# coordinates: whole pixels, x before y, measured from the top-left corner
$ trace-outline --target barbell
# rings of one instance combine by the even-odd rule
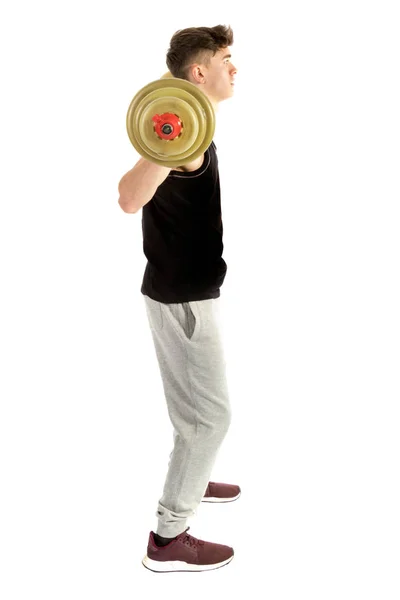
[[[214,135],[215,127],[215,113],[210,100],[199,88],[187,80],[176,78],[168,71],[161,78],[146,85],[135,95],[129,106],[126,118],[126,125],[129,138],[136,151],[144,158],[159,165],[171,167],[184,165],[198,158],[210,145]]]

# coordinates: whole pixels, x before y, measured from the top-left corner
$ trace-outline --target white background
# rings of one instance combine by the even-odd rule
[[[400,397],[399,178],[399,22],[394,1],[306,1],[244,2],[156,3],[72,1],[48,2],[4,2],[0,15],[1,75],[1,221],[1,385],[0,446],[1,453],[0,594],[3,600],[139,599],[161,593],[164,599],[247,596],[272,599],[399,599],[399,401]],[[141,214],[127,215],[118,207],[118,181],[138,159],[125,130],[126,110],[136,91],[166,72],[165,56],[172,34],[181,27],[228,24],[234,29],[233,59],[239,70],[234,98],[220,105],[216,135],[220,167],[227,276],[220,295],[233,415],[232,425],[217,460],[213,480],[241,484],[243,497],[229,505],[201,504],[189,531],[197,537],[234,546],[236,558],[228,567],[207,573],[153,574],[141,565],[164,481],[173,438],[140,288],[145,262],[142,250]]]

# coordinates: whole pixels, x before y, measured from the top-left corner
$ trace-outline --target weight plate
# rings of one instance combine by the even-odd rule
[[[148,160],[161,165],[170,167],[183,165],[194,160],[204,153],[212,141],[215,129],[215,115],[213,107],[207,96],[192,83],[182,79],[170,77],[166,77],[148,84],[137,93],[130,104],[126,119],[126,123],[129,139],[139,154]],[[168,140],[162,139],[157,135],[152,117],[164,113],[172,113],[178,116],[182,123],[182,130],[178,138]]]

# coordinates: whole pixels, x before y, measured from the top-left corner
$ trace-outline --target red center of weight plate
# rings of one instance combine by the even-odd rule
[[[170,140],[174,139],[180,135],[182,128],[182,124],[178,116],[172,113],[164,113],[160,115],[157,114],[152,117],[152,120],[155,124],[155,131],[159,137],[166,140]]]

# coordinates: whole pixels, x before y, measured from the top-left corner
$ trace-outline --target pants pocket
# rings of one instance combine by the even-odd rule
[[[192,305],[193,303],[188,302],[183,304],[185,315],[185,333],[187,337],[190,341],[193,341],[198,332],[199,324],[199,320],[194,313]]]
[[[200,323],[200,317],[196,302],[185,302],[183,303],[177,303],[165,305],[165,309],[166,313],[171,320],[175,329],[189,341],[195,341],[199,335]]]

